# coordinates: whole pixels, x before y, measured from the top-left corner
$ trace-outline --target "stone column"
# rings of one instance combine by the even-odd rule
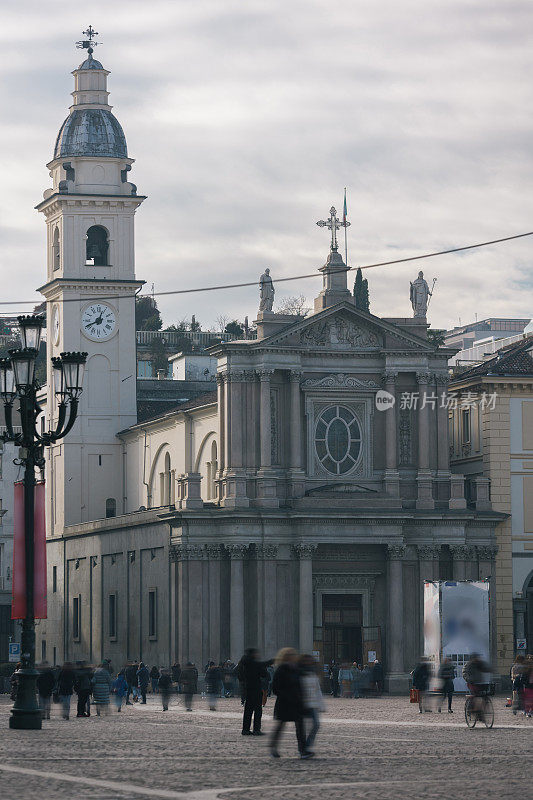
[[[256,504],[265,507],[279,507],[277,496],[277,486],[272,467],[272,422],[271,399],[271,377],[274,371],[270,369],[260,369],[258,373],[260,381],[260,413],[259,417],[260,439],[260,469],[258,474]]]
[[[472,552],[472,548],[464,544],[462,545],[450,545],[450,549],[453,559],[453,579],[457,581],[465,581],[469,576],[467,576],[467,561],[471,560]]]
[[[225,429],[225,443],[224,502],[224,506],[230,508],[246,508],[250,505],[247,495],[246,476],[244,468],[244,438],[245,434],[244,421],[246,410],[242,401],[243,392],[242,387],[246,378],[244,370],[232,370],[226,375]]]
[[[244,603],[244,584],[243,561],[248,551],[248,546],[243,544],[233,544],[225,547],[231,559],[230,572],[230,657],[236,663],[240,660],[244,650],[244,616],[245,612]]]
[[[404,672],[403,639],[404,615],[403,610],[403,560],[406,550],[404,543],[388,544],[388,624],[387,628],[388,652],[388,662],[387,666],[389,691],[392,693],[403,692],[409,683]]]
[[[216,376],[217,386],[217,397],[218,419],[219,430],[218,463],[218,468],[214,476],[215,484],[215,498],[218,502],[222,500],[222,486],[221,482],[225,467],[225,404],[224,381],[223,374],[219,372]]]
[[[447,374],[437,374],[436,378],[437,394],[438,398],[437,405],[437,467],[438,475],[445,477],[449,476],[449,460],[450,456],[449,449],[449,435],[448,410],[446,402],[449,378]]]
[[[289,370],[290,390],[290,458],[289,462],[290,468],[290,491],[292,497],[300,497],[304,495],[305,491],[305,472],[302,465],[303,454],[302,437],[301,396],[300,384],[302,375],[300,370]]]
[[[275,656],[277,649],[277,607],[276,598],[277,576],[277,567],[276,563],[278,547],[277,545],[270,545],[263,544],[258,550],[263,561],[263,650],[265,658],[271,658]]]
[[[204,611],[203,560],[208,556],[203,545],[188,545],[188,568],[189,608],[188,612],[189,620],[189,659],[198,665],[203,663],[203,635]]]
[[[387,494],[393,497],[399,497],[399,479],[397,455],[397,425],[396,396],[395,388],[397,376],[397,372],[391,371],[387,371],[382,377],[384,388],[395,400],[383,411],[385,428],[385,471],[384,478],[385,490]]]
[[[260,369],[258,372],[260,382],[260,465],[262,470],[269,470],[271,466],[271,416],[270,393],[270,383],[273,370],[269,369]]]
[[[423,399],[429,394],[429,384],[431,377],[430,373],[420,371],[417,375],[417,381],[419,385],[418,420],[418,467],[417,484],[418,488],[416,505],[417,509],[434,509],[434,503],[432,489],[432,478],[430,468],[429,450],[430,442],[429,415],[430,407]]]
[[[222,458],[224,465],[224,474],[227,470],[230,462],[230,432],[231,428],[230,421],[230,386],[229,377],[227,372],[221,373],[224,402],[223,440],[224,446]]]
[[[221,626],[220,603],[220,569],[221,549],[219,545],[215,544],[211,544],[206,547],[209,560],[208,566],[209,584],[209,657],[213,658],[218,663],[222,656],[220,649],[220,634]]]
[[[301,652],[306,653],[310,653],[313,649],[313,593],[312,570],[312,560],[313,554],[316,550],[316,546],[307,544],[298,544],[293,546],[293,551],[295,555],[299,560],[299,647]]]
[[[177,622],[176,626],[177,630],[177,639],[178,659],[181,664],[185,664],[190,658],[189,653],[189,586],[188,563],[188,550],[186,545],[180,544],[173,547],[173,556],[177,563]]]

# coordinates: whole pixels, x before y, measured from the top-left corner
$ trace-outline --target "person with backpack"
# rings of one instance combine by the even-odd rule
[[[127,694],[128,686],[125,675],[124,670],[121,670],[113,682],[112,687],[117,712],[121,712],[122,705],[124,698]]]
[[[448,713],[453,713],[452,706],[452,700],[454,692],[454,679],[456,676],[456,670],[453,664],[449,658],[444,658],[439,668],[438,677],[441,682],[441,700],[437,706],[438,713],[441,713],[442,703],[445,697],[447,698],[448,704]]]
[[[74,689],[77,695],[77,717],[85,718],[90,716],[90,698],[92,686],[92,669],[83,661],[79,661],[76,665]]]
[[[160,672],[157,666],[153,665],[150,671],[150,677],[152,689],[152,693],[154,694],[158,693],[158,688],[160,676]]]
[[[168,711],[170,698],[173,683],[170,671],[162,668],[159,680],[159,692],[161,696],[163,711]]]
[[[62,715],[65,720],[69,720],[71,699],[73,693],[76,676],[73,666],[70,662],[65,662],[59,673],[57,684],[57,691],[62,708]]]

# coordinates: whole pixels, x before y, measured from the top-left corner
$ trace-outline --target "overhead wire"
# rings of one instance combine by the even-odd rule
[[[332,269],[329,273],[352,271],[359,269],[363,270],[426,259],[484,247],[532,236],[532,231],[473,244],[441,250],[423,254],[346,268]],[[135,293],[131,295],[118,294],[93,297],[91,301],[96,302],[121,298],[125,299],[135,296],[141,298],[146,297],[165,296],[250,287],[258,285],[258,280],[237,283],[161,291],[144,294]],[[320,273],[315,270],[314,272],[286,277],[276,278],[275,283],[287,282],[319,277]],[[22,300],[20,301],[0,301],[0,306],[40,305],[34,300]],[[63,298],[62,303],[74,302],[79,303],[81,298]],[[9,312],[0,312],[1,315]]]

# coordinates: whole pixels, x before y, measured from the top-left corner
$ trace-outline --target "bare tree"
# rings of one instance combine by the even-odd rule
[[[230,317],[225,314],[221,314],[215,318],[215,323],[216,329],[215,327],[216,332],[221,332],[225,331],[226,326],[230,321]]]
[[[307,299],[303,294],[298,296],[291,296],[284,299],[280,302],[276,309],[276,313],[291,315],[296,315],[304,317],[309,313],[311,309],[307,303]]]

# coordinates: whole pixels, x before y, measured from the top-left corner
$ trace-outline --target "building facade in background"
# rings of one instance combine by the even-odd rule
[[[449,348],[436,348],[427,339],[427,322],[418,303],[416,317],[380,318],[357,309],[347,286],[347,271],[334,239],[326,262],[320,269],[324,284],[309,318],[258,312],[256,339],[222,342],[209,349],[205,370],[216,366],[216,382],[189,375],[200,390],[150,419],[137,419],[134,294],[142,284],[134,270],[134,215],[143,198],[129,180],[131,164],[123,131],[108,105],[107,72],[92,55],[75,71],[74,105],[60,131],[50,169],[53,184],[38,207],[45,216],[48,234],[47,283],[40,289],[46,298],[49,358],[64,350],[87,350],[87,370],[77,423],[66,441],[49,449],[47,457],[48,617],[38,628],[38,648],[52,661],[111,658],[116,665],[134,657],[158,664],[239,658],[246,646],[257,646],[270,658],[280,646],[292,645],[318,654],[324,662],[383,659],[390,690],[404,691],[422,648],[422,581],[495,575],[495,527],[504,517],[490,507],[485,477],[476,482],[475,500],[465,498],[463,477],[450,473],[447,393]],[[46,412],[49,422],[54,388],[49,375]]]

